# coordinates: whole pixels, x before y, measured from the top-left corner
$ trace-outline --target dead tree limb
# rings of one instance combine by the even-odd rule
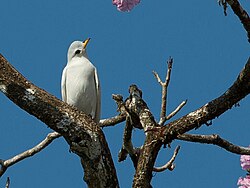
[[[34,147],[9,159],[7,160],[1,160],[0,165],[1,163],[0,176],[1,177],[8,168],[9,167],[15,164],[20,161],[32,156],[39,152],[49,145],[53,140],[61,136],[59,133],[55,132],[51,133],[49,133],[45,139],[37,145]]]
[[[101,127],[104,127],[115,126],[115,125],[124,121],[125,121],[126,117],[127,116],[123,114],[119,114],[119,115],[109,118],[100,120],[99,124],[97,124]]]
[[[155,162],[157,156],[160,149],[163,144],[165,145],[170,143],[180,135],[185,133],[193,129],[198,128],[202,125],[215,118],[219,116],[226,111],[231,108],[246,96],[250,93],[250,58],[234,83],[224,94],[208,103],[196,110],[170,123],[166,126],[162,127],[156,123],[154,118],[143,99],[138,94],[140,90],[134,85],[130,86],[129,93],[130,91],[130,96],[126,103],[127,108],[133,113],[137,115],[146,135],[146,138],[139,157],[136,171],[133,183],[133,187],[151,187],[150,183],[152,176],[153,166]]]
[[[171,159],[164,165],[160,167],[154,167],[153,171],[156,172],[162,172],[168,169],[168,170],[172,171],[175,167],[174,163],[175,159],[178,154],[180,147],[181,146],[177,146]]]
[[[8,176],[7,179],[6,183],[5,188],[9,188],[10,184],[10,178]]]
[[[240,4],[238,0],[225,0],[231,7],[234,13],[237,15],[246,31],[247,33],[249,43],[250,41],[250,18],[248,14],[243,8]]]
[[[168,61],[167,62],[168,67],[167,72],[164,83],[160,78],[157,72],[153,71],[153,73],[159,84],[161,85],[162,89],[162,96],[161,109],[159,125],[163,125],[166,121],[167,105],[167,95],[168,91],[167,91],[169,83],[170,83],[170,79],[172,68],[173,60],[174,59],[170,57]]]
[[[82,112],[81,112],[44,91],[33,84],[23,77],[18,71],[14,69],[4,57],[0,54],[0,90],[11,100],[20,107],[43,122],[51,128],[62,135],[68,143],[72,152],[76,153],[81,159],[84,170],[84,179],[88,186],[89,187],[118,187],[118,181],[115,169],[108,145],[107,144],[105,137],[102,131],[90,117]]]
[[[185,101],[183,101],[178,105],[174,111],[172,111],[168,116],[167,114],[166,120],[168,120],[172,118],[174,116],[186,105],[187,101],[186,99]]]
[[[216,145],[232,153],[239,154],[246,154],[250,155],[250,148],[246,147],[243,147],[235,145],[226,140],[222,138],[218,135],[217,134],[209,135],[200,135],[188,134],[178,135],[177,139],[192,142],[196,142],[200,143],[211,144]]]
[[[140,89],[135,85],[131,85],[129,89],[130,96],[126,101],[126,106],[130,113],[136,115],[138,120],[146,135],[145,141],[141,149],[133,182],[133,188],[142,187],[147,188],[151,187],[152,172],[158,152],[163,142],[157,138],[159,138],[159,131],[161,127],[156,122],[152,114],[146,104],[141,97],[142,97],[142,93]]]
[[[185,133],[195,128],[199,128],[201,125],[205,124],[209,121],[219,116],[229,109],[230,109],[241,100],[250,93],[250,57],[245,66],[234,83],[225,93],[196,110],[172,122],[168,124],[168,126],[162,128],[162,135],[164,135],[164,143],[170,143],[174,139],[176,139],[180,135]]]

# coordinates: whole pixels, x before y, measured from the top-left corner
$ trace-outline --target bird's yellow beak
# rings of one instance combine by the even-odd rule
[[[85,49],[87,45],[90,40],[90,38],[89,38],[84,41],[83,42],[83,49]]]

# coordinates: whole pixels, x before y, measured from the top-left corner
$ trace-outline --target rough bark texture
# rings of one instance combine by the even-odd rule
[[[179,140],[183,140],[191,142],[195,142],[209,144],[213,144],[225,149],[226,150],[233,153],[245,155],[250,155],[250,148],[242,147],[235,145],[226,140],[221,138],[220,136],[216,134],[210,135],[201,135],[185,134],[181,134],[183,135],[179,135],[178,138]]]
[[[82,164],[85,172],[84,179],[87,183],[89,187],[118,187],[118,182],[113,162],[111,157],[110,152],[103,133],[99,126],[95,124],[90,117],[63,102],[34,85],[28,81],[19,73],[0,55],[0,90],[10,99],[19,106],[42,121],[54,130],[60,133],[67,141],[72,151],[81,157]],[[147,188],[152,187],[150,183],[152,178],[152,173],[157,156],[161,146],[170,143],[179,136],[190,130],[197,128],[220,115],[229,109],[250,93],[250,58],[246,65],[239,75],[235,82],[224,94],[192,112],[164,126],[158,125],[155,120],[147,105],[142,98],[142,92],[134,85],[130,86],[129,91],[130,95],[125,104],[125,108],[132,120],[132,126],[136,128],[143,129],[146,135],[145,141],[138,155],[137,165],[135,164],[136,170],[133,183],[134,188],[140,187]],[[117,122],[122,121],[125,117],[123,113],[121,116],[115,118]],[[227,145],[223,148],[227,149]]]
[[[224,94],[217,98],[206,104],[200,108],[168,124],[167,127],[163,128],[163,134],[165,137],[165,143],[169,143],[179,135],[189,131],[195,128],[199,128],[203,124],[205,124],[215,118],[219,116],[226,111],[231,108],[247,95],[250,93],[250,57],[247,63],[244,68],[239,75],[237,79],[234,83]]]
[[[141,91],[134,85],[130,86],[130,96],[126,103],[127,107],[130,111],[131,114],[133,114],[139,118],[139,122],[141,126],[146,134],[146,139],[139,156],[136,172],[134,177],[133,186],[134,188],[139,187],[151,187],[150,183],[152,178],[152,173],[154,164],[158,153],[162,145],[169,144],[180,135],[193,129],[198,128],[202,125],[215,118],[219,116],[226,111],[236,104],[247,95],[250,93],[250,58],[234,83],[224,94],[208,103],[196,110],[170,123],[165,126],[159,126],[155,121],[153,116],[148,108],[146,104],[141,97]]]
[[[250,18],[248,14],[243,8],[237,0],[226,0],[226,1],[231,7],[234,12],[238,17],[243,25],[243,26],[245,29],[247,33],[248,38],[248,42],[250,42]]]
[[[140,90],[135,85],[131,85],[129,89],[130,95],[129,99],[126,100],[126,105],[130,112],[130,113],[134,114],[138,117],[140,122],[138,123],[143,127],[145,134],[146,132],[146,138],[143,146],[139,156],[136,172],[134,177],[133,186],[135,188],[140,187],[147,188],[151,187],[152,172],[155,161],[160,148],[162,144],[162,141],[158,139],[159,137],[159,125],[156,123],[154,118],[146,104],[142,99],[141,97],[142,95]]]
[[[11,100],[20,107],[43,122],[51,128],[59,133],[63,136],[70,146],[71,151],[77,154],[81,159],[84,170],[84,179],[89,187],[97,188],[98,187],[118,187],[118,181],[115,169],[109,149],[104,135],[102,131],[90,117],[70,106],[29,82],[9,64],[5,58],[0,53],[0,90]]]

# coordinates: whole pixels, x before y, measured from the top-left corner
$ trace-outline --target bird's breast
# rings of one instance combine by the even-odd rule
[[[81,62],[76,62],[67,67],[67,76],[66,80],[67,96],[67,102],[72,105],[85,112],[88,114],[92,114],[95,109],[96,104],[96,100],[97,94],[96,94],[95,71],[95,67],[89,62],[90,63],[83,62],[79,61]]]

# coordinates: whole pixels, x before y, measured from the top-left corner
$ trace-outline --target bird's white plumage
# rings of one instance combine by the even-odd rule
[[[84,43],[80,41],[74,41],[70,46],[68,52],[68,62],[62,73],[61,89],[62,95],[62,99],[69,104],[75,106],[79,110],[84,112],[87,114],[91,115],[94,120],[98,123],[100,119],[101,98],[100,85],[96,68],[94,66],[89,60],[87,56],[85,47]]]

